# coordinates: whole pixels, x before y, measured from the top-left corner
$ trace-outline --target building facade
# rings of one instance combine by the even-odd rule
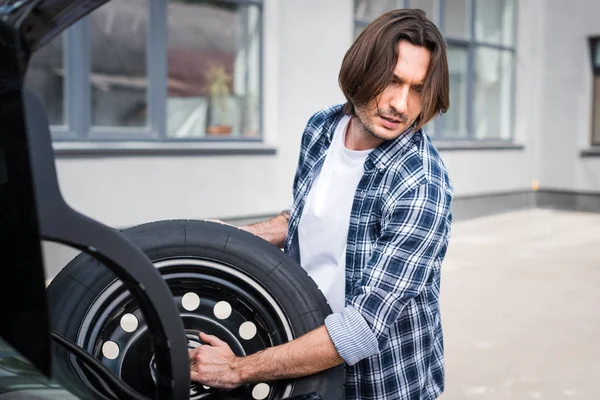
[[[67,31],[33,58],[26,85],[42,97],[49,114],[61,190],[70,206],[110,226],[119,228],[161,219],[216,218],[238,221],[271,216],[291,203],[291,188],[303,127],[311,115],[319,109],[344,100],[336,80],[345,51],[366,24],[382,12],[394,8],[421,8],[439,26],[447,41],[451,81],[451,110],[426,126],[448,166],[455,189],[455,216],[465,218],[538,205],[600,211],[600,121],[600,87],[593,73],[589,37],[600,34],[595,16],[600,15],[600,2],[593,0],[362,0],[187,0],[113,0]],[[75,253],[57,245],[45,244],[50,277]]]

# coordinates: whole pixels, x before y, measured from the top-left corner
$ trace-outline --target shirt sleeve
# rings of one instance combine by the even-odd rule
[[[359,281],[355,286],[350,302],[342,312],[329,315],[325,320],[325,324],[338,353],[349,365],[353,365],[362,359],[375,355],[387,344],[389,328],[397,319],[400,313],[409,301],[421,293],[433,271],[440,267],[439,263],[441,252],[446,250],[449,233],[451,193],[438,186],[425,182],[400,198],[383,213],[381,231]]]

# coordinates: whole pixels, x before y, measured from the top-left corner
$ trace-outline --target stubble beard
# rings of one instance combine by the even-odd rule
[[[381,112],[379,109],[375,109],[375,114],[371,115],[366,115],[370,112],[367,110],[355,108],[357,118],[358,126],[360,134],[364,137],[368,139],[384,140],[384,142],[391,139],[387,137],[383,137],[376,132],[374,123],[372,122],[374,118],[372,117],[378,117],[381,115],[385,116],[387,114]],[[397,118],[401,120],[403,124],[403,128],[401,132],[396,136],[396,138],[400,136],[414,124],[416,118],[409,122],[405,115],[401,115],[395,114],[393,118]]]
[[[368,139],[387,140],[384,138],[379,136],[375,131],[375,127],[373,123],[371,118],[367,115],[367,111],[361,110],[356,109],[356,113],[359,131],[362,136]]]

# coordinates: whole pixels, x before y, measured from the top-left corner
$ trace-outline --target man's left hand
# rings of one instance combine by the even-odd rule
[[[307,376],[322,371],[345,362],[338,353],[330,337],[325,324],[291,341],[242,357],[236,357],[228,345],[217,337],[200,333],[200,339],[204,344],[195,349],[190,351],[190,357],[191,379],[206,386],[223,389],[233,389],[246,383],[255,382],[263,382]]]
[[[205,344],[189,351],[191,380],[213,388],[224,389],[233,389],[239,386],[243,383],[239,371],[235,368],[237,358],[231,349],[228,344],[214,336],[205,334],[201,332],[199,338]]]

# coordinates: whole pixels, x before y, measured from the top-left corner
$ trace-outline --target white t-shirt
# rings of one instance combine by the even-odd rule
[[[302,265],[324,294],[334,312],[339,312],[345,307],[345,283],[346,279],[345,268],[346,247],[350,216],[356,189],[364,171],[364,163],[371,150],[357,151],[348,150],[344,144],[350,116],[344,116],[337,125],[331,144],[318,177],[314,181],[305,203],[298,228],[300,255]]]

